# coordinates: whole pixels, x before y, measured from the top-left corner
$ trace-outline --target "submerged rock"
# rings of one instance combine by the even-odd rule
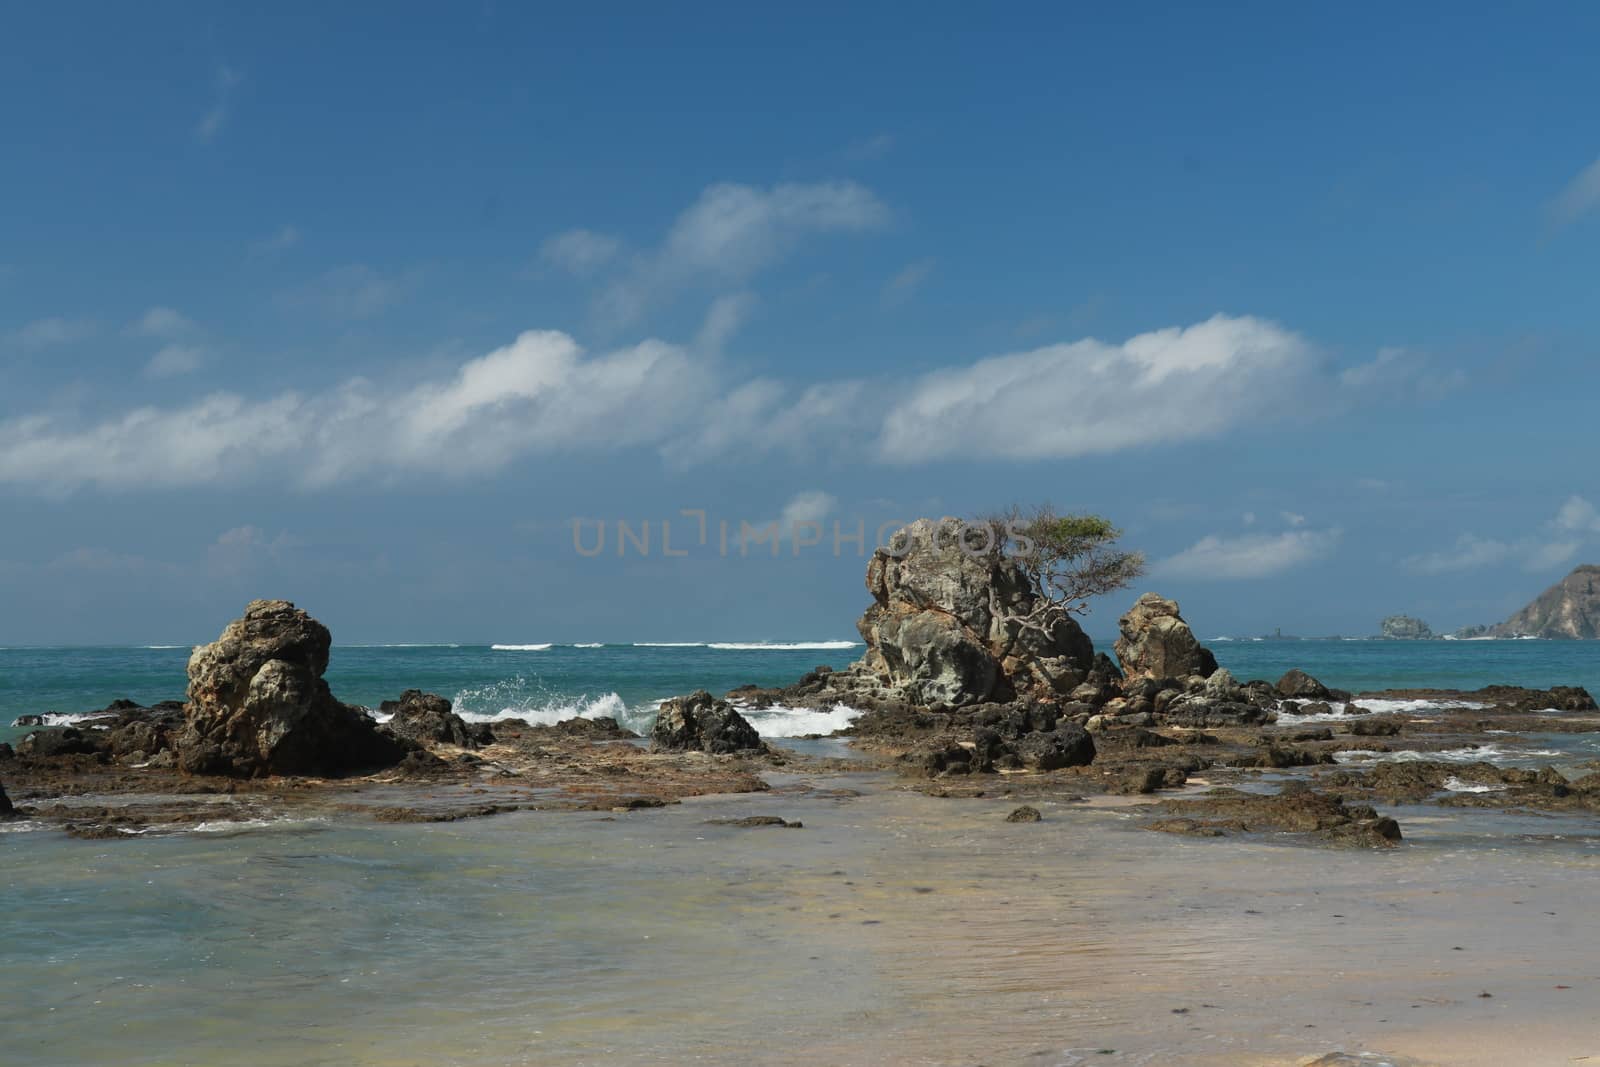
[[[1033,823],[1042,821],[1042,814],[1035,808],[1025,805],[1015,809],[1007,816],[1005,821],[1009,823]]]
[[[651,749],[657,751],[703,751],[714,755],[763,750],[764,745],[755,729],[728,702],[715,699],[707,691],[701,690],[687,696],[673,698],[663,702],[651,734]]]
[[[1163,801],[1162,808],[1180,818],[1157,821],[1146,828],[1167,832],[1216,836],[1231,832],[1277,831],[1310,834],[1334,844],[1357,847],[1391,847],[1403,840],[1400,828],[1394,819],[1380,815],[1368,805],[1347,805],[1341,797],[1299,786],[1287,787],[1277,794],[1263,795],[1220,788],[1201,798]]]
[[[190,658],[187,722],[175,745],[179,767],[187,773],[215,773],[245,776],[272,774],[329,775],[393,765],[412,747],[379,729],[364,713],[335,699],[323,677],[328,665],[332,637],[326,627],[285,600],[252,601],[242,618],[228,625],[217,642],[197,648]]]
[[[1119,622],[1120,636],[1113,647],[1127,678],[1182,679],[1194,676],[1208,678],[1217,671],[1217,662],[1211,652],[1204,647],[1181,616],[1176,602],[1150,592],[1142,595]]]
[[[380,712],[391,715],[389,722],[385,724],[388,730],[398,736],[422,743],[445,743],[468,749],[494,742],[493,730],[485,723],[468,723],[453,711],[453,704],[444,697],[412,689],[404,692],[397,701],[385,701],[380,706]]]

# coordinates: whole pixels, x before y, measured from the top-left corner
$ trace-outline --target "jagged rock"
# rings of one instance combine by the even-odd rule
[[[15,816],[15,810],[12,803],[6,793],[2,782],[0,784],[0,818],[9,818]]]
[[[702,751],[714,754],[724,754],[762,750],[764,746],[757,732],[730,704],[712,697],[708,692],[701,690],[687,696],[673,698],[663,702],[651,734],[651,749],[657,751]]]
[[[964,523],[950,517],[936,522],[924,518],[903,528],[872,555],[865,581],[874,601],[857,624],[868,649],[860,666],[893,695],[909,703],[958,707],[1024,695],[1059,696],[1068,694],[1085,681],[1093,664],[1093,646],[1070,615],[1039,600],[1022,566],[1002,553],[983,551],[976,538],[964,538]]]
[[[216,773],[246,776],[270,774],[333,774],[393,765],[412,747],[381,731],[362,711],[336,701],[324,680],[332,640],[327,628],[286,600],[252,601],[242,618],[228,625],[217,642],[197,648],[190,658],[187,722],[175,745],[179,768],[189,773]]]
[[[25,757],[38,758],[51,758],[63,756],[92,754],[100,750],[102,741],[73,727],[52,727],[33,731],[23,737],[17,746],[17,754]]]
[[[1170,725],[1190,727],[1217,727],[1259,725],[1275,721],[1275,712],[1250,703],[1211,699],[1201,694],[1185,694],[1173,698],[1159,715],[1161,722]]]
[[[1202,798],[1163,801],[1162,807],[1181,818],[1150,824],[1147,829],[1212,836],[1208,831],[1258,832],[1268,830],[1313,834],[1333,844],[1357,847],[1390,847],[1402,840],[1401,830],[1393,818],[1381,816],[1368,805],[1347,805],[1340,796],[1315,792],[1301,783],[1292,783],[1275,795],[1249,794],[1234,789],[1217,789]]]
[[[1329,689],[1319,681],[1300,669],[1296,668],[1289,671],[1277,682],[1275,687],[1278,694],[1284,697],[1317,700],[1328,700],[1331,694]]]
[[[1113,646],[1124,674],[1129,678],[1175,679],[1196,676],[1207,678],[1218,670],[1215,658],[1198,640],[1180,614],[1178,604],[1153,593],[1144,593],[1119,621],[1120,637]]]
[[[1054,730],[1030,733],[1022,736],[1008,746],[1025,767],[1045,771],[1091,764],[1096,756],[1095,742],[1087,731],[1073,722],[1058,722]]]
[[[392,716],[385,725],[388,730],[398,736],[422,743],[445,743],[468,749],[494,742],[493,730],[485,723],[468,723],[455,713],[449,699],[413,689],[405,691],[397,701],[385,701],[380,706],[380,712]]]
[[[1382,637],[1393,640],[1422,640],[1431,639],[1434,635],[1427,623],[1420,619],[1404,615],[1394,615],[1384,618],[1380,624]]]
[[[1005,821],[1009,823],[1032,823],[1042,821],[1042,814],[1033,807],[1024,805],[1015,809],[1007,816]]]
[[[1561,639],[1600,639],[1600,565],[1582,565],[1544,592],[1524,608],[1490,630],[1494,636],[1511,637],[1528,635],[1537,637]]]

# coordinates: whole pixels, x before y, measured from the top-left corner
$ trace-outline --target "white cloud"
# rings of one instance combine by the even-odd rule
[[[853,141],[845,150],[845,158],[855,162],[869,161],[883,158],[893,149],[895,142],[894,135],[887,133],[881,133]]]
[[[290,308],[315,310],[331,318],[345,320],[360,320],[374,317],[402,300],[415,290],[421,278],[415,271],[397,275],[385,275],[364,264],[353,264],[331,270],[309,283],[285,293],[281,299]]]
[[[933,258],[925,258],[908,264],[885,284],[881,294],[882,302],[887,306],[896,306],[909,300],[931,275],[937,263]]]
[[[1065,458],[1210,437],[1275,413],[1304,393],[1317,371],[1313,348],[1297,335],[1261,318],[1218,316],[1196,325],[1141,334],[1118,346],[1087,340],[985,359],[966,367],[934,372],[910,384],[885,416],[876,451],[886,461],[908,464],[950,457],[1028,459]]]
[[[251,247],[251,255],[258,257],[270,256],[286,251],[299,245],[304,237],[301,230],[293,225],[285,224],[268,237],[254,243]]]
[[[144,373],[147,378],[158,379],[180,376],[193,373],[204,365],[206,355],[204,350],[198,346],[179,344],[169,344],[160,349],[145,366]]]
[[[1510,557],[1513,551],[1511,546],[1499,540],[1479,537],[1469,532],[1460,536],[1453,547],[1442,551],[1408,557],[1405,564],[1408,569],[1424,574],[1435,574],[1474,570],[1502,563]]]
[[[1364,392],[1390,399],[1400,396],[1409,396],[1421,400],[1430,401],[1465,387],[1468,379],[1464,371],[1457,368],[1438,368],[1427,356],[1404,348],[1387,347],[1380,350],[1372,361],[1343,370],[1339,377],[1341,386],[1354,392]]]
[[[1575,176],[1549,205],[1550,221],[1557,226],[1564,226],[1575,222],[1600,206],[1600,160],[1596,160]]]
[[[711,355],[719,355],[725,345],[743,325],[757,302],[749,292],[718,297],[711,305],[696,338],[695,345],[696,350]]]
[[[23,326],[12,334],[15,343],[26,350],[32,351],[78,343],[93,336],[97,330],[93,322],[86,320],[51,317],[33,321]]]
[[[811,490],[796,494],[784,507],[781,514],[781,520],[786,531],[796,523],[805,522],[819,522],[833,513],[837,506],[837,498],[821,490]]]
[[[869,230],[886,224],[889,211],[871,191],[854,182],[837,181],[808,184],[783,184],[768,188],[727,183],[710,186],[674,223],[658,249],[636,256],[625,276],[607,287],[597,303],[603,321],[612,326],[625,326],[637,320],[648,308],[697,283],[741,284],[790,253],[801,240],[813,234]]]
[[[289,391],[256,401],[221,392],[180,407],[135,409],[95,425],[75,426],[56,416],[34,415],[0,422],[0,483],[59,493],[85,486],[114,490],[234,484],[271,479],[310,488],[411,473],[465,478],[489,474],[524,456],[581,455],[587,450],[656,444],[687,428],[715,395],[708,377],[681,348],[654,341],[588,358],[566,334],[529,331],[509,345],[467,362],[446,379],[387,389],[359,378],[312,397]]]
[[[621,241],[614,237],[579,228],[549,238],[541,245],[540,258],[546,263],[580,277],[589,276],[612,260],[621,249]]]
[[[1512,541],[1481,537],[1471,533],[1463,533],[1450,549],[1406,557],[1402,564],[1408,569],[1425,575],[1476,570],[1513,562],[1531,573],[1569,564],[1600,532],[1600,513],[1589,500],[1574,494],[1562,504],[1555,516],[1538,531]]]
[[[1255,579],[1277,575],[1301,565],[1327,556],[1333,552],[1341,535],[1339,529],[1319,530],[1298,529],[1275,534],[1248,534],[1235,537],[1207,536],[1188,548],[1153,565],[1150,572],[1156,577],[1199,580]]]
[[[242,80],[242,73],[224,64],[218,67],[215,76],[213,102],[195,126],[195,136],[202,141],[210,141],[221,132],[229,117],[231,100],[234,90]]]
[[[1300,527],[1305,525],[1308,520],[1306,516],[1293,512],[1285,511],[1280,513],[1281,518],[1289,527]]]
[[[165,339],[172,339],[196,332],[196,324],[172,308],[161,306],[149,308],[137,321],[129,325],[125,333],[135,336]]]

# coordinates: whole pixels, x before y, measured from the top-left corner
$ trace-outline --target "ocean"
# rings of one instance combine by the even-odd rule
[[[224,1067],[649,1064],[1282,1064],[1336,1049],[1377,1049],[1450,1065],[1568,1062],[1585,1056],[1600,998],[1589,929],[1600,883],[1600,829],[1581,818],[1433,807],[1394,807],[1408,842],[1392,852],[1326,850],[1270,838],[1209,841],[1140,832],[1123,796],[1041,803],[1043,823],[1008,825],[1005,796],[952,801],[907,791],[882,772],[807,778],[778,772],[768,793],[694,798],[661,810],[624,813],[520,812],[450,824],[224,823],[174,835],[86,842],[49,832],[0,833],[0,1059],[10,1067],[100,1064]],[[472,718],[612,715],[639,729],[661,698],[694,689],[787,683],[817,664],[845,665],[862,647],[818,641],[778,645],[334,647],[328,680],[342,700],[373,706],[411,686],[445,694]],[[1581,684],[1600,692],[1600,642],[1216,642],[1214,652],[1238,678],[1274,678],[1295,665],[1343,688]],[[188,648],[0,649],[0,740],[16,714],[93,710],[120,696],[145,702],[182,697]],[[831,731],[849,713],[777,711],[755,720],[768,736]],[[804,830],[741,830],[706,822],[756,813],[801,820]]]
[[[634,730],[647,730],[659,700],[703,688],[718,695],[741,684],[789,684],[817,665],[841,667],[861,656],[862,644],[841,639],[783,642],[692,642],[586,645],[559,644],[334,646],[327,678],[334,693],[344,701],[374,708],[411,687],[448,696],[467,719],[516,717],[543,724],[577,716],[610,716]],[[1600,695],[1600,642],[1520,641],[1222,641],[1211,644],[1219,662],[1241,680],[1277,677],[1297,666],[1330,686],[1352,690],[1423,687],[1471,689],[1498,683],[1545,687],[1558,684],[1583,685]],[[120,697],[146,704],[184,696],[189,647],[97,647],[89,648],[0,648],[0,741],[10,741],[24,733],[9,726],[18,715],[48,713],[69,715],[97,709]],[[776,711],[751,715],[759,731],[770,738],[829,732],[848,724],[850,712]],[[1109,650],[1110,640],[1101,639],[1095,647]]]

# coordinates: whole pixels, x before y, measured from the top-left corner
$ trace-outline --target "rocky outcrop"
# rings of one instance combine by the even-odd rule
[[[392,734],[420,743],[442,743],[464,748],[473,748],[494,742],[493,730],[487,723],[468,723],[453,711],[452,703],[443,697],[413,689],[405,691],[397,701],[385,701],[380,706],[380,712],[392,716],[385,725]]]
[[[651,734],[652,751],[701,751],[713,754],[759,751],[765,748],[756,730],[727,702],[713,698],[708,692],[701,690],[686,696],[663,701]]]
[[[1490,630],[1490,635],[1502,637],[1529,636],[1552,639],[1600,639],[1600,566],[1584,565],[1576,568],[1560,582],[1552,586],[1524,608]]]
[[[1142,595],[1119,622],[1120,636],[1113,647],[1127,678],[1180,679],[1196,676],[1207,678],[1217,670],[1217,663],[1212,653],[1201,644],[1181,616],[1176,602],[1150,592]]]
[[[1381,637],[1390,640],[1430,640],[1435,636],[1428,624],[1420,619],[1404,615],[1394,615],[1384,618],[1380,625]]]
[[[1323,684],[1302,670],[1297,668],[1289,670],[1276,684],[1275,689],[1278,695],[1288,698],[1311,700],[1329,700],[1333,693]]]
[[[176,741],[178,764],[184,772],[256,776],[271,774],[333,775],[392,765],[405,756],[409,746],[379,729],[362,711],[336,701],[323,677],[328,665],[332,637],[326,627],[285,600],[252,601],[242,618],[228,625],[217,642],[195,649],[188,664],[189,684],[186,725]]]
[[[1093,663],[1093,645],[1069,614],[1041,600],[1021,565],[1002,553],[983,551],[983,542],[957,519],[922,520],[901,529],[870,560],[865,581],[874,601],[857,624],[868,649],[860,666],[879,681],[891,696],[914,704],[958,707],[1025,696],[1064,696],[1083,682]]]

